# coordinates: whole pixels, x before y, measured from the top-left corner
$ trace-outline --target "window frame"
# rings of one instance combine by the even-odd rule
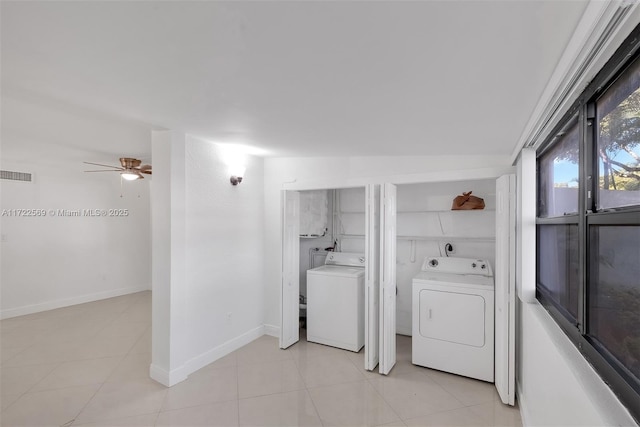
[[[579,242],[578,303],[578,314],[575,324],[566,317],[565,308],[560,306],[540,290],[540,284],[537,276],[539,265],[536,265],[536,297],[580,352],[591,364],[636,420],[640,420],[640,379],[624,372],[625,368],[602,346],[593,338],[589,336],[588,326],[589,246],[590,225],[640,225],[640,204],[636,205],[597,210],[598,186],[598,170],[596,123],[596,102],[635,61],[640,61],[640,24],[634,30],[558,122],[536,153],[536,184],[538,191],[536,210],[536,228],[547,225],[568,224],[578,224]],[[559,139],[559,134],[574,125],[578,119],[580,152],[579,157],[579,180],[578,213],[569,215],[551,217],[539,217],[540,177],[539,162],[541,157],[551,149]],[[539,241],[536,240],[536,264],[538,264],[538,249]]]

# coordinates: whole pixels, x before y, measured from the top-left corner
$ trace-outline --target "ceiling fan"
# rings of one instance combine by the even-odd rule
[[[111,169],[96,170],[84,171],[87,172],[100,172],[115,171],[120,172],[121,177],[126,180],[130,180],[130,181],[144,178],[142,174],[152,174],[152,165],[141,165],[141,160],[124,157],[119,159],[121,167],[88,162],[82,162],[86,164],[109,168]]]

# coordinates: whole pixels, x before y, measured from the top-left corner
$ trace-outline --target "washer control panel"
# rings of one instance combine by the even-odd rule
[[[452,274],[466,274],[488,276],[493,276],[491,267],[488,261],[475,259],[450,257],[426,257],[422,266],[422,271],[436,272]]]
[[[325,260],[325,265],[338,265],[342,266],[365,267],[365,258],[363,254],[359,253],[335,252],[330,252],[327,256]]]

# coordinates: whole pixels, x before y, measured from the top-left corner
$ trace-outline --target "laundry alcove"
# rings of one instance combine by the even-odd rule
[[[503,390],[503,402],[513,404],[514,388],[514,305],[509,288],[514,286],[515,240],[515,224],[510,222],[515,208],[515,183],[513,177],[506,177],[506,187],[495,182],[503,172],[488,170],[462,171],[459,179],[440,180],[432,178],[423,180],[418,177],[398,177],[397,184],[375,184],[363,182],[362,186],[335,187],[325,190],[327,215],[327,235],[314,237],[319,242],[309,243],[312,239],[300,239],[300,200],[305,191],[320,189],[317,184],[306,188],[304,183],[296,183],[283,190],[283,262],[281,347],[286,348],[299,340],[299,296],[303,273],[301,266],[312,265],[311,249],[332,247],[347,252],[364,252],[366,259],[365,312],[365,368],[387,374],[395,363],[395,334],[411,335],[411,283],[425,256],[448,256],[484,259],[494,267],[496,282],[496,387]],[[484,210],[470,211],[450,211],[454,196],[467,191],[483,198],[486,205]]]

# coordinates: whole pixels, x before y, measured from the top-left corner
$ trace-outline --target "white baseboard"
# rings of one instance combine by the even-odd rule
[[[280,337],[280,327],[278,326],[265,324],[264,327],[264,334],[270,336],[278,338]]]
[[[113,290],[78,296],[40,303],[2,310],[0,312],[0,319],[5,319],[65,307],[114,297],[150,290],[150,286],[140,286],[136,287],[121,288]]]
[[[158,365],[151,364],[149,373],[151,378],[156,381],[167,387],[170,387],[174,385],[187,379],[188,375],[185,372],[184,366],[169,372],[157,366]]]
[[[279,327],[272,325],[262,325],[248,331],[241,335],[207,351],[191,359],[182,366],[177,368],[170,372],[160,368],[152,364],[150,367],[150,375],[152,379],[168,387],[170,387],[186,379],[192,373],[214,362],[264,335],[279,337],[280,331]]]
[[[529,425],[528,421],[529,417],[528,409],[523,395],[522,390],[520,383],[516,380],[516,396],[519,410],[521,416],[522,426],[525,427]]]
[[[265,326],[261,325],[243,334],[224,343],[201,354],[189,360],[185,365],[185,374],[188,375],[217,360],[231,353],[265,334]]]

